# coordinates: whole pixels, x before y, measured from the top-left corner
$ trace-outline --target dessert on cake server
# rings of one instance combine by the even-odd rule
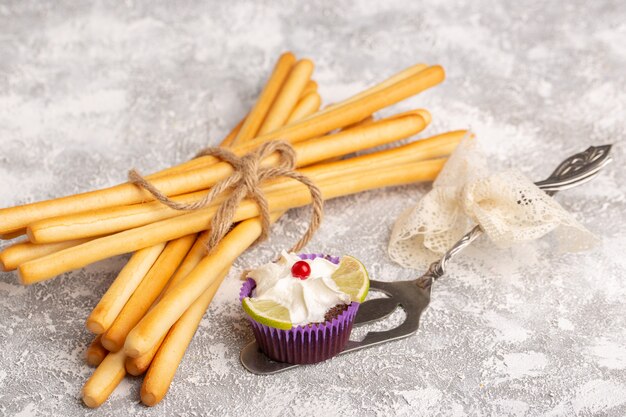
[[[320,254],[296,254],[283,251],[279,260],[261,266],[248,272],[246,281],[242,287],[240,295],[243,309],[247,314],[260,349],[270,358],[277,361],[298,364],[316,363],[330,358],[341,352],[347,344],[354,320],[360,304],[364,301],[369,289],[369,279],[365,267],[357,260],[350,256],[337,257]]]

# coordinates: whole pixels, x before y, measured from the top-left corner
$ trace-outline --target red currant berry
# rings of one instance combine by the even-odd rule
[[[294,263],[291,269],[292,276],[295,278],[299,278],[299,279],[303,280],[307,279],[310,275],[311,271],[311,268],[309,264],[305,261],[301,260]]]

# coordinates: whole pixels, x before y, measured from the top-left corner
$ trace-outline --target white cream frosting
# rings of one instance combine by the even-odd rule
[[[339,304],[349,304],[351,300],[349,295],[340,290],[330,276],[339,266],[323,258],[316,258],[312,260],[304,260],[311,266],[311,272],[309,278],[303,280],[292,277],[291,270],[293,264],[301,260],[297,254],[282,251],[280,260],[262,266],[249,272],[247,276],[253,279],[256,283],[254,298],[265,300],[272,300],[288,309],[292,323],[295,326],[318,322],[324,322],[326,312],[331,308]]]

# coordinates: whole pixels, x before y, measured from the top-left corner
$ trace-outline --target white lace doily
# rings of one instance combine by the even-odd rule
[[[571,252],[585,250],[596,244],[598,239],[579,223],[551,197],[537,187],[520,172],[510,171],[490,175],[486,159],[478,147],[476,138],[467,136],[450,157],[433,185],[433,189],[414,206],[404,211],[394,225],[389,245],[389,254],[393,260],[406,267],[423,269],[443,254],[475,224],[480,224],[489,238],[499,247],[506,247],[521,242],[537,239],[554,230],[561,250]]]

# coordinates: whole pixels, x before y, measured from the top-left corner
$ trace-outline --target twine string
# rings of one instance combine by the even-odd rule
[[[244,198],[249,197],[258,205],[262,228],[262,232],[259,241],[264,240],[268,237],[271,223],[268,201],[261,188],[261,183],[266,180],[282,177],[291,178],[305,185],[311,194],[312,202],[312,213],[307,230],[290,251],[299,252],[310,240],[319,227],[323,216],[323,198],[320,190],[312,180],[296,171],[296,153],[289,143],[277,140],[264,143],[255,150],[240,157],[229,149],[217,147],[209,147],[202,150],[195,157],[212,156],[231,165],[234,171],[230,176],[218,182],[199,200],[189,203],[173,201],[134,169],[130,170],[128,176],[130,182],[148,191],[159,202],[173,209],[183,211],[196,211],[211,205],[217,197],[226,191],[231,190],[230,194],[219,206],[211,221],[208,237],[205,243],[209,252],[213,250],[230,229],[237,209]],[[279,154],[279,163],[274,167],[261,167],[262,161],[275,152]]]

